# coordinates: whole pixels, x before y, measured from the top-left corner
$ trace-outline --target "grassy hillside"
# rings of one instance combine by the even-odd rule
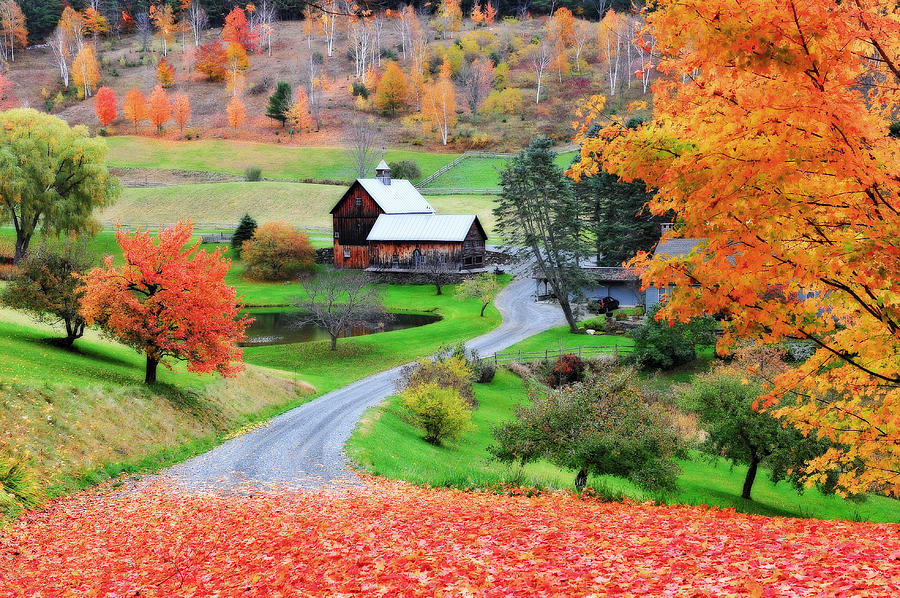
[[[475,429],[456,442],[435,446],[425,442],[420,431],[406,420],[398,396],[370,410],[355,431],[348,446],[349,455],[366,470],[377,475],[406,480],[418,484],[467,488],[483,488],[511,483],[540,487],[572,488],[575,472],[560,469],[546,462],[531,463],[525,466],[507,465],[491,460],[487,448],[493,442],[492,427],[512,419],[516,407],[525,399],[523,381],[510,372],[501,370],[490,385],[475,385],[479,406],[472,415]],[[741,499],[740,494],[746,468],[721,459],[715,461],[694,451],[691,460],[678,462],[682,468],[678,491],[668,496],[652,496],[621,478],[591,476],[588,484],[609,494],[623,494],[636,500],[659,499],[672,504],[703,504],[734,508],[739,511],[774,516],[792,516],[834,519],[859,519],[882,522],[900,522],[899,501],[874,495],[859,504],[810,490],[801,495],[785,483],[773,484],[763,469],[754,486],[752,502]]]
[[[187,218],[199,223],[236,223],[244,213],[249,213],[260,222],[281,220],[297,226],[332,226],[330,210],[346,189],[342,186],[298,183],[261,181],[252,183],[247,182],[210,183],[143,188],[125,188],[116,203],[97,214],[99,220],[128,223],[170,223]],[[428,195],[427,199],[440,214],[476,213],[490,235],[494,224],[493,214],[494,196],[472,195]]]
[[[107,161],[109,166],[207,171],[243,175],[246,168],[255,166],[261,168],[263,177],[294,180],[318,180],[351,181],[357,177],[346,150],[336,147],[305,147],[215,139],[206,139],[190,141],[174,141],[144,137],[122,136],[106,138],[110,149]],[[388,149],[385,155],[386,161],[414,160],[425,177],[455,159],[459,155],[419,151]]]
[[[290,374],[250,366],[235,379],[189,374],[180,363],[171,371],[160,367],[158,386],[146,387],[143,383],[143,358],[132,349],[103,338],[91,331],[69,351],[49,343],[60,331],[33,324],[25,315],[5,309],[0,310],[0,421],[0,454],[26,459],[37,475],[40,486],[53,495],[79,488],[124,471],[152,469],[183,459],[213,446],[230,433],[308,400],[315,390]]]
[[[499,173],[505,168],[508,158],[471,157],[465,159],[448,171],[429,183],[428,188],[446,188],[497,189],[501,186]],[[559,166],[564,169],[568,168],[577,152],[573,151],[559,153],[555,162]]]

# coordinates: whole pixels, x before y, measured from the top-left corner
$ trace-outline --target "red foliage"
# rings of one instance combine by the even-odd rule
[[[115,237],[123,251],[124,265],[116,269],[110,256],[105,259],[105,267],[94,269],[85,276],[86,289],[82,301],[82,312],[87,322],[101,324],[121,341],[146,355],[148,360],[148,382],[155,382],[155,363],[168,365],[168,358],[187,360],[189,371],[200,373],[216,371],[226,376],[234,375],[242,369],[242,351],[236,344],[244,339],[246,326],[253,320],[239,316],[240,305],[236,299],[234,287],[226,285],[224,280],[231,262],[221,256],[221,249],[208,253],[199,249],[199,241],[187,247],[193,228],[190,223],[180,223],[160,232],[156,240],[145,230],[129,234],[119,229]]]
[[[225,78],[227,57],[225,49],[219,42],[213,41],[201,45],[196,52],[194,67],[196,71],[204,74],[209,81],[220,81]]]
[[[900,526],[752,516],[695,507],[667,507],[585,501],[561,495],[518,497],[419,489],[398,483],[380,483],[344,491],[184,495],[169,489],[117,496],[81,496],[56,502],[47,511],[30,514],[0,531],[0,595],[226,596],[441,595],[511,596],[644,595],[754,595],[758,596],[839,595],[897,596],[900,591]]]
[[[559,357],[546,381],[548,385],[554,388],[581,381],[584,377],[586,366],[585,362],[580,358],[573,354],[564,354]]]
[[[102,86],[97,92],[95,98],[95,113],[101,125],[105,127],[116,118],[118,106],[116,98],[113,90],[106,86]]]
[[[258,39],[259,37],[257,32],[250,28],[246,15],[243,9],[239,7],[234,7],[228,14],[225,19],[225,23],[222,30],[222,37],[227,42],[235,42],[241,45],[248,52],[257,49]]]

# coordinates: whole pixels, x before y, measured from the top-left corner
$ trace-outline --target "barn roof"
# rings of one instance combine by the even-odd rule
[[[403,214],[382,214],[378,218],[368,236],[366,241],[433,241],[456,242],[464,241],[474,222],[483,233],[483,228],[475,215]]]
[[[408,180],[400,179],[393,179],[390,185],[386,185],[377,179],[356,179],[386,214],[409,214],[422,213],[429,214],[434,213],[434,209]]]
[[[696,238],[673,238],[659,242],[654,252],[654,256],[660,255],[670,257],[682,257],[687,255],[704,239]]]

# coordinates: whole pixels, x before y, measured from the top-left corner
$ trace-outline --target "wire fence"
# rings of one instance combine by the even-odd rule
[[[175,226],[175,222],[126,222],[104,221],[100,223],[104,230],[111,230],[120,227],[125,230],[143,229],[153,231],[163,228]],[[238,222],[226,223],[194,222],[194,233],[206,236],[210,236],[215,233],[224,238],[232,233],[238,227]],[[295,227],[309,236],[322,237],[320,236],[331,237],[332,228],[328,226],[317,226],[308,225]]]
[[[633,352],[633,346],[616,344],[607,346],[581,347],[562,349],[546,349],[542,351],[522,351],[498,352],[487,358],[497,365],[507,363],[528,363],[555,360],[563,355],[572,354],[581,358],[586,357],[611,356],[616,359]]]

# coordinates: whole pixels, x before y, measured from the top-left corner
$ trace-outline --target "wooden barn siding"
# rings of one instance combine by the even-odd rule
[[[369,247],[366,245],[343,245],[336,239],[334,245],[334,265],[336,268],[355,269],[366,269],[369,265]],[[349,250],[350,254],[349,258],[344,257],[344,250]]]
[[[354,183],[333,211],[333,233],[339,233],[335,240],[335,244],[365,246],[367,237],[377,218],[383,211],[359,183]],[[361,199],[361,206],[356,206],[356,198]]]
[[[370,265],[375,267],[390,268],[394,263],[393,259],[395,255],[398,261],[397,267],[405,269],[415,269],[414,253],[417,248],[424,258],[424,262],[420,263],[420,267],[439,260],[441,256],[454,268],[458,267],[461,262],[463,242],[413,242],[391,241],[372,241],[369,248]]]

